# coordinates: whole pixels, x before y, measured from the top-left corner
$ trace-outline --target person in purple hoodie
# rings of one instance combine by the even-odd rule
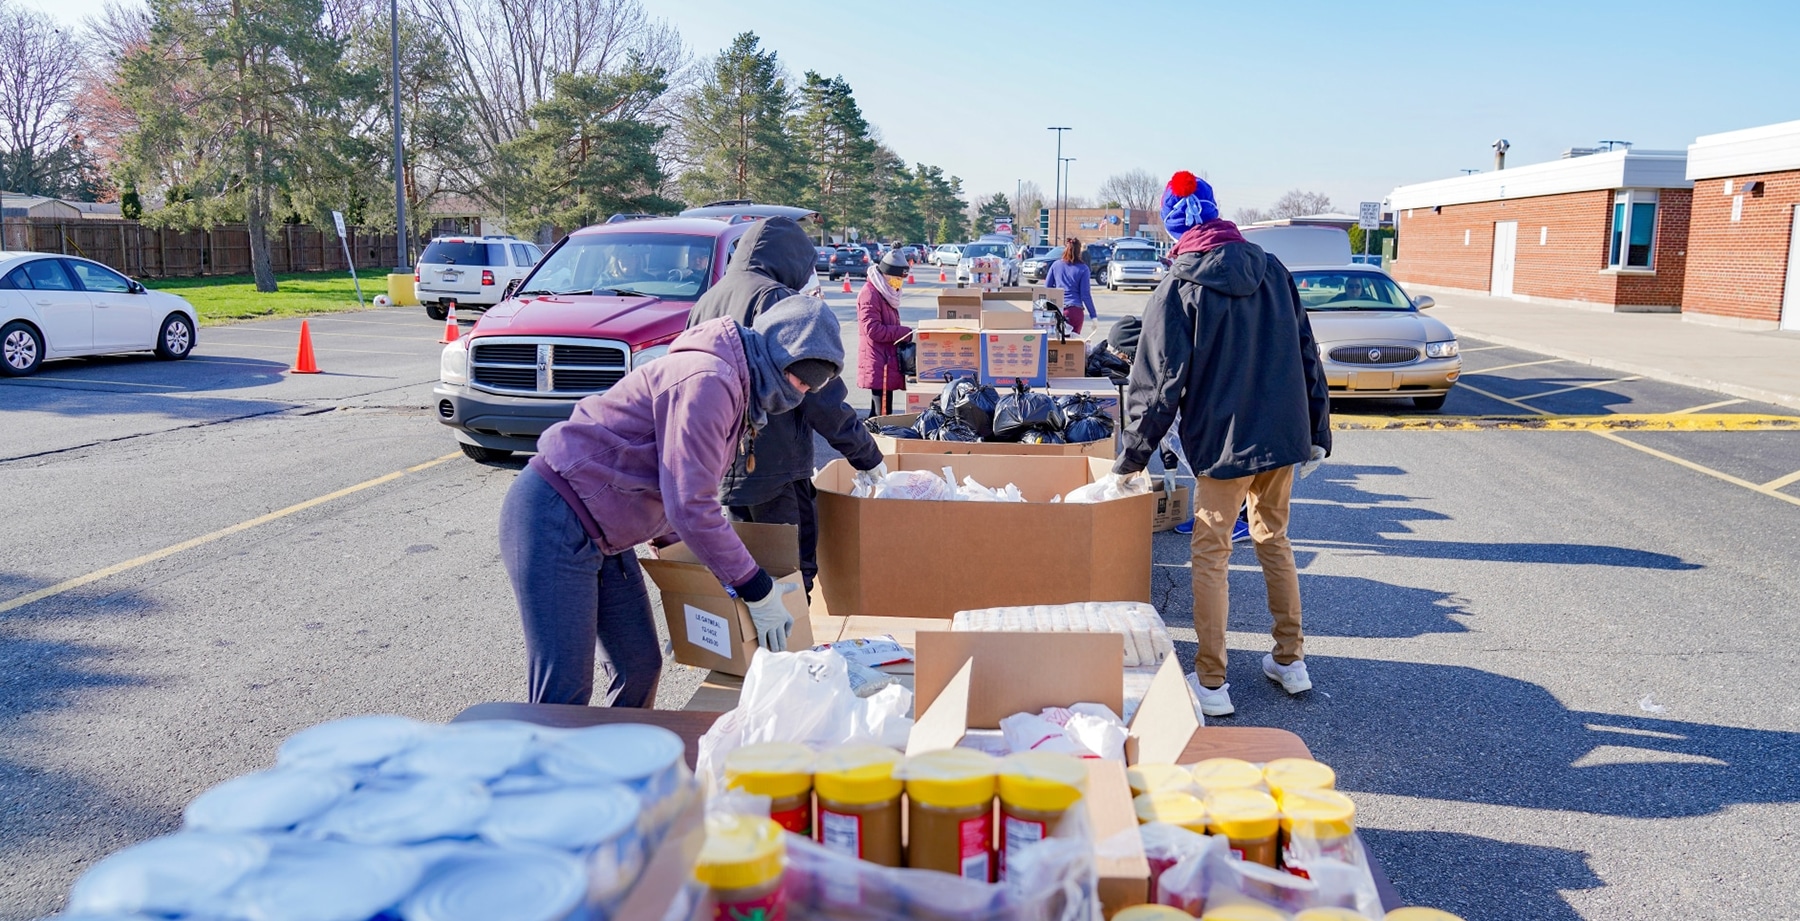
[[[500,553],[518,601],[527,646],[529,698],[534,703],[588,704],[594,693],[596,644],[607,663],[603,705],[653,707],[662,661],[660,642],[635,548],[645,542],[679,539],[748,605],[762,648],[783,652],[792,621],[781,598],[795,586],[776,583],[754,560],[724,516],[719,495],[721,480],[739,451],[772,416],[794,410],[806,393],[823,387],[840,373],[845,357],[837,320],[823,301],[792,295],[762,312],[753,330],[725,317],[696,325],[677,337],[666,356],[637,368],[606,392],[580,400],[568,421],[551,426],[539,439],[538,452],[513,484],[501,508]]]

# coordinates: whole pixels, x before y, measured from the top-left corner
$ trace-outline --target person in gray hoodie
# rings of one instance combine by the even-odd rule
[[[691,328],[674,340],[667,356],[633,370],[607,392],[580,400],[568,421],[551,426],[539,439],[537,453],[509,490],[500,514],[500,551],[521,611],[529,664],[529,700],[541,703],[588,704],[594,692],[596,642],[607,662],[603,702],[626,707],[653,707],[662,659],[657,630],[634,549],[644,542],[682,540],[724,585],[731,586],[749,607],[761,647],[782,652],[792,623],[781,596],[795,587],[776,583],[756,562],[722,515],[718,487],[735,454],[774,418],[796,408],[806,393],[831,383],[842,370],[844,354],[838,322],[824,302],[795,295],[765,310],[757,331],[723,318]]]
[[[847,384],[840,378],[807,395],[791,413],[776,415],[737,456],[723,480],[723,501],[734,521],[797,525],[798,529],[800,568],[809,597],[817,571],[816,491],[811,482],[814,471],[814,434],[821,436],[858,471],[879,470],[884,457],[848,401]],[[688,322],[690,327],[724,316],[746,326],[759,326],[766,307],[801,288],[812,276],[817,255],[810,237],[792,219],[777,217],[761,220],[742,236],[725,275],[694,304]]]

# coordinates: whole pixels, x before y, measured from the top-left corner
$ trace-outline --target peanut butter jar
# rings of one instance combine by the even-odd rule
[[[1279,800],[1285,791],[1293,789],[1322,789],[1329,790],[1335,788],[1335,772],[1327,765],[1311,759],[1297,758],[1283,758],[1268,762],[1263,769],[1264,778],[1271,794]]]
[[[1203,798],[1221,790],[1236,789],[1263,789],[1265,785],[1263,770],[1250,762],[1234,758],[1214,758],[1199,762],[1190,769],[1194,785],[1198,787]]]
[[[1275,800],[1267,793],[1250,790],[1225,790],[1214,794],[1206,800],[1208,830],[1213,834],[1226,836],[1233,852],[1242,859],[1272,867],[1277,866],[1280,813]]]
[[[973,749],[954,748],[922,754],[907,760],[903,768],[908,802],[908,838],[905,865],[911,868],[936,870],[984,882],[993,882],[993,810],[1000,761]]]
[[[712,916],[715,921],[738,921],[745,918],[758,918],[764,921],[786,921],[787,899],[783,884],[786,854],[784,829],[772,819],[732,815],[707,817],[705,839],[693,871],[696,880],[709,888],[714,906]]]
[[[1206,809],[1202,800],[1193,794],[1177,790],[1168,790],[1160,792],[1143,794],[1135,797],[1133,803],[1140,825],[1158,822],[1183,827],[1200,834],[1207,834]]]
[[[767,742],[743,746],[734,750],[725,758],[724,771],[727,787],[770,798],[770,816],[789,832],[812,837],[812,773],[815,756],[811,749],[797,743]]]
[[[1180,789],[1192,785],[1193,779],[1188,769],[1170,764],[1134,765],[1127,769],[1128,784],[1134,797],[1167,789]]]
[[[1334,790],[1312,789],[1289,789],[1280,801],[1282,841],[1284,853],[1299,844],[1303,853],[1315,853],[1321,856],[1348,862],[1353,852],[1354,823],[1356,808],[1350,798]]]
[[[902,866],[901,780],[894,775],[901,753],[881,746],[863,745],[839,748],[820,754],[814,764],[813,784],[818,800],[815,838],[826,848],[884,866]]]
[[[1008,857],[1054,834],[1065,813],[1081,799],[1089,772],[1081,760],[1067,755],[1044,753],[1020,753],[1003,758],[998,777],[998,793],[1001,805],[1001,825],[999,856],[999,878],[1004,879]]]

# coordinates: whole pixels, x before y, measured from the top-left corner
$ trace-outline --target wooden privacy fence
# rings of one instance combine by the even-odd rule
[[[224,225],[208,230],[188,231],[146,227],[137,221],[113,220],[13,219],[6,220],[0,249],[78,255],[100,262],[131,276],[148,278],[247,274],[251,272],[249,234],[245,225]],[[334,231],[304,225],[280,224],[270,241],[271,262],[276,273],[348,270],[344,250]],[[396,266],[396,235],[364,231],[350,226],[346,235],[358,270]]]

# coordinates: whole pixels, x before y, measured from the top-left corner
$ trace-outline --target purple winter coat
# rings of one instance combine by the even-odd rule
[[[897,344],[909,337],[912,330],[900,323],[897,308],[890,306],[877,290],[872,288],[876,280],[866,280],[857,300],[857,312],[860,334],[859,341],[857,383],[862,389],[890,391],[905,389],[906,382],[898,357]]]
[[[581,399],[569,420],[552,426],[539,438],[537,458],[565,480],[601,530],[600,549],[607,554],[623,553],[640,544],[675,534],[725,585],[741,585],[758,575],[759,567],[724,517],[719,500],[720,483],[735,455],[745,422],[749,372],[738,324],[727,317],[694,326],[675,339],[666,356],[633,371],[606,392]]]

